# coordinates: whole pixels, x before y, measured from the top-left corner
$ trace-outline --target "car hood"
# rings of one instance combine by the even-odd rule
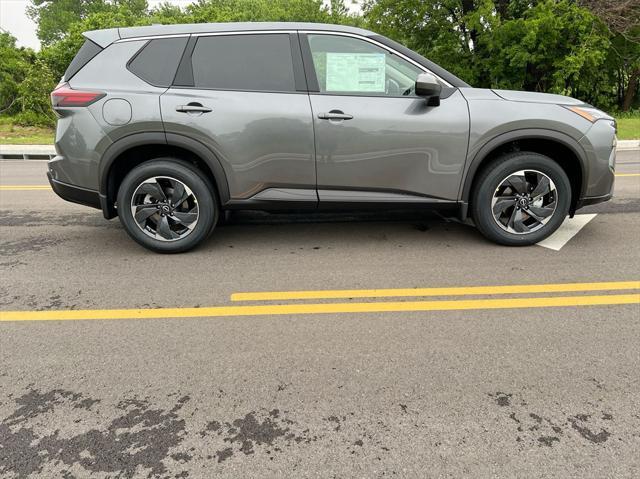
[[[513,101],[535,103],[540,103],[564,105],[572,105],[576,106],[581,105],[586,105],[582,101],[569,97],[561,95],[522,91],[500,90],[492,90],[497,95],[506,100]]]

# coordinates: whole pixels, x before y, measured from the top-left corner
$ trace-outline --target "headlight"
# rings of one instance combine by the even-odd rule
[[[603,119],[612,119],[609,115],[595,108],[587,107],[563,106],[573,112],[579,115],[592,123],[598,120]]]

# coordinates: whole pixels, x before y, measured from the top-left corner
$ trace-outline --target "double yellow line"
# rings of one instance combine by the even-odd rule
[[[458,296],[489,295],[520,294],[554,293],[631,290],[640,289],[640,281],[626,281],[624,282],[603,282],[517,285],[426,288],[382,289],[297,291],[279,292],[259,292],[237,293],[231,295],[231,301],[271,301],[294,300],[323,299],[368,298],[413,297]]]
[[[48,185],[0,185],[0,191],[21,191],[42,190],[51,190],[51,187]]]
[[[373,313],[466,310],[521,309],[536,308],[640,304],[640,292],[628,294],[611,294],[477,299],[413,301],[391,301],[273,304],[222,306],[199,308],[112,309],[89,310],[25,311],[0,311],[0,321],[35,321],[68,320],[176,318],[262,316],[308,314]],[[576,283],[537,285],[486,286],[442,288],[306,291],[239,293],[232,295],[232,301],[261,301],[323,299],[371,298],[490,295],[577,292],[631,291],[640,289],[640,281],[622,282]]]

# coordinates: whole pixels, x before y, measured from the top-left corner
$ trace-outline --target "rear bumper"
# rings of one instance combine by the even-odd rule
[[[67,201],[91,207],[98,209],[102,209],[98,192],[61,182],[52,178],[51,172],[47,172],[48,179],[53,190],[58,196]]]

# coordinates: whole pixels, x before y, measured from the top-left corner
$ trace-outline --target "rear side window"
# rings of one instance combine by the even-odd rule
[[[68,81],[93,58],[100,52],[102,51],[102,48],[95,43],[89,40],[86,40],[68,67],[64,74],[64,80]]]
[[[172,83],[181,57],[188,40],[187,36],[186,37],[168,38],[151,40],[131,59],[128,65],[128,69],[137,76],[148,83],[155,86],[162,87],[169,87]]]
[[[259,91],[268,91],[291,92],[295,91],[294,71],[289,34],[246,34],[244,35],[222,35],[199,38],[192,55],[193,77],[195,88]]]

